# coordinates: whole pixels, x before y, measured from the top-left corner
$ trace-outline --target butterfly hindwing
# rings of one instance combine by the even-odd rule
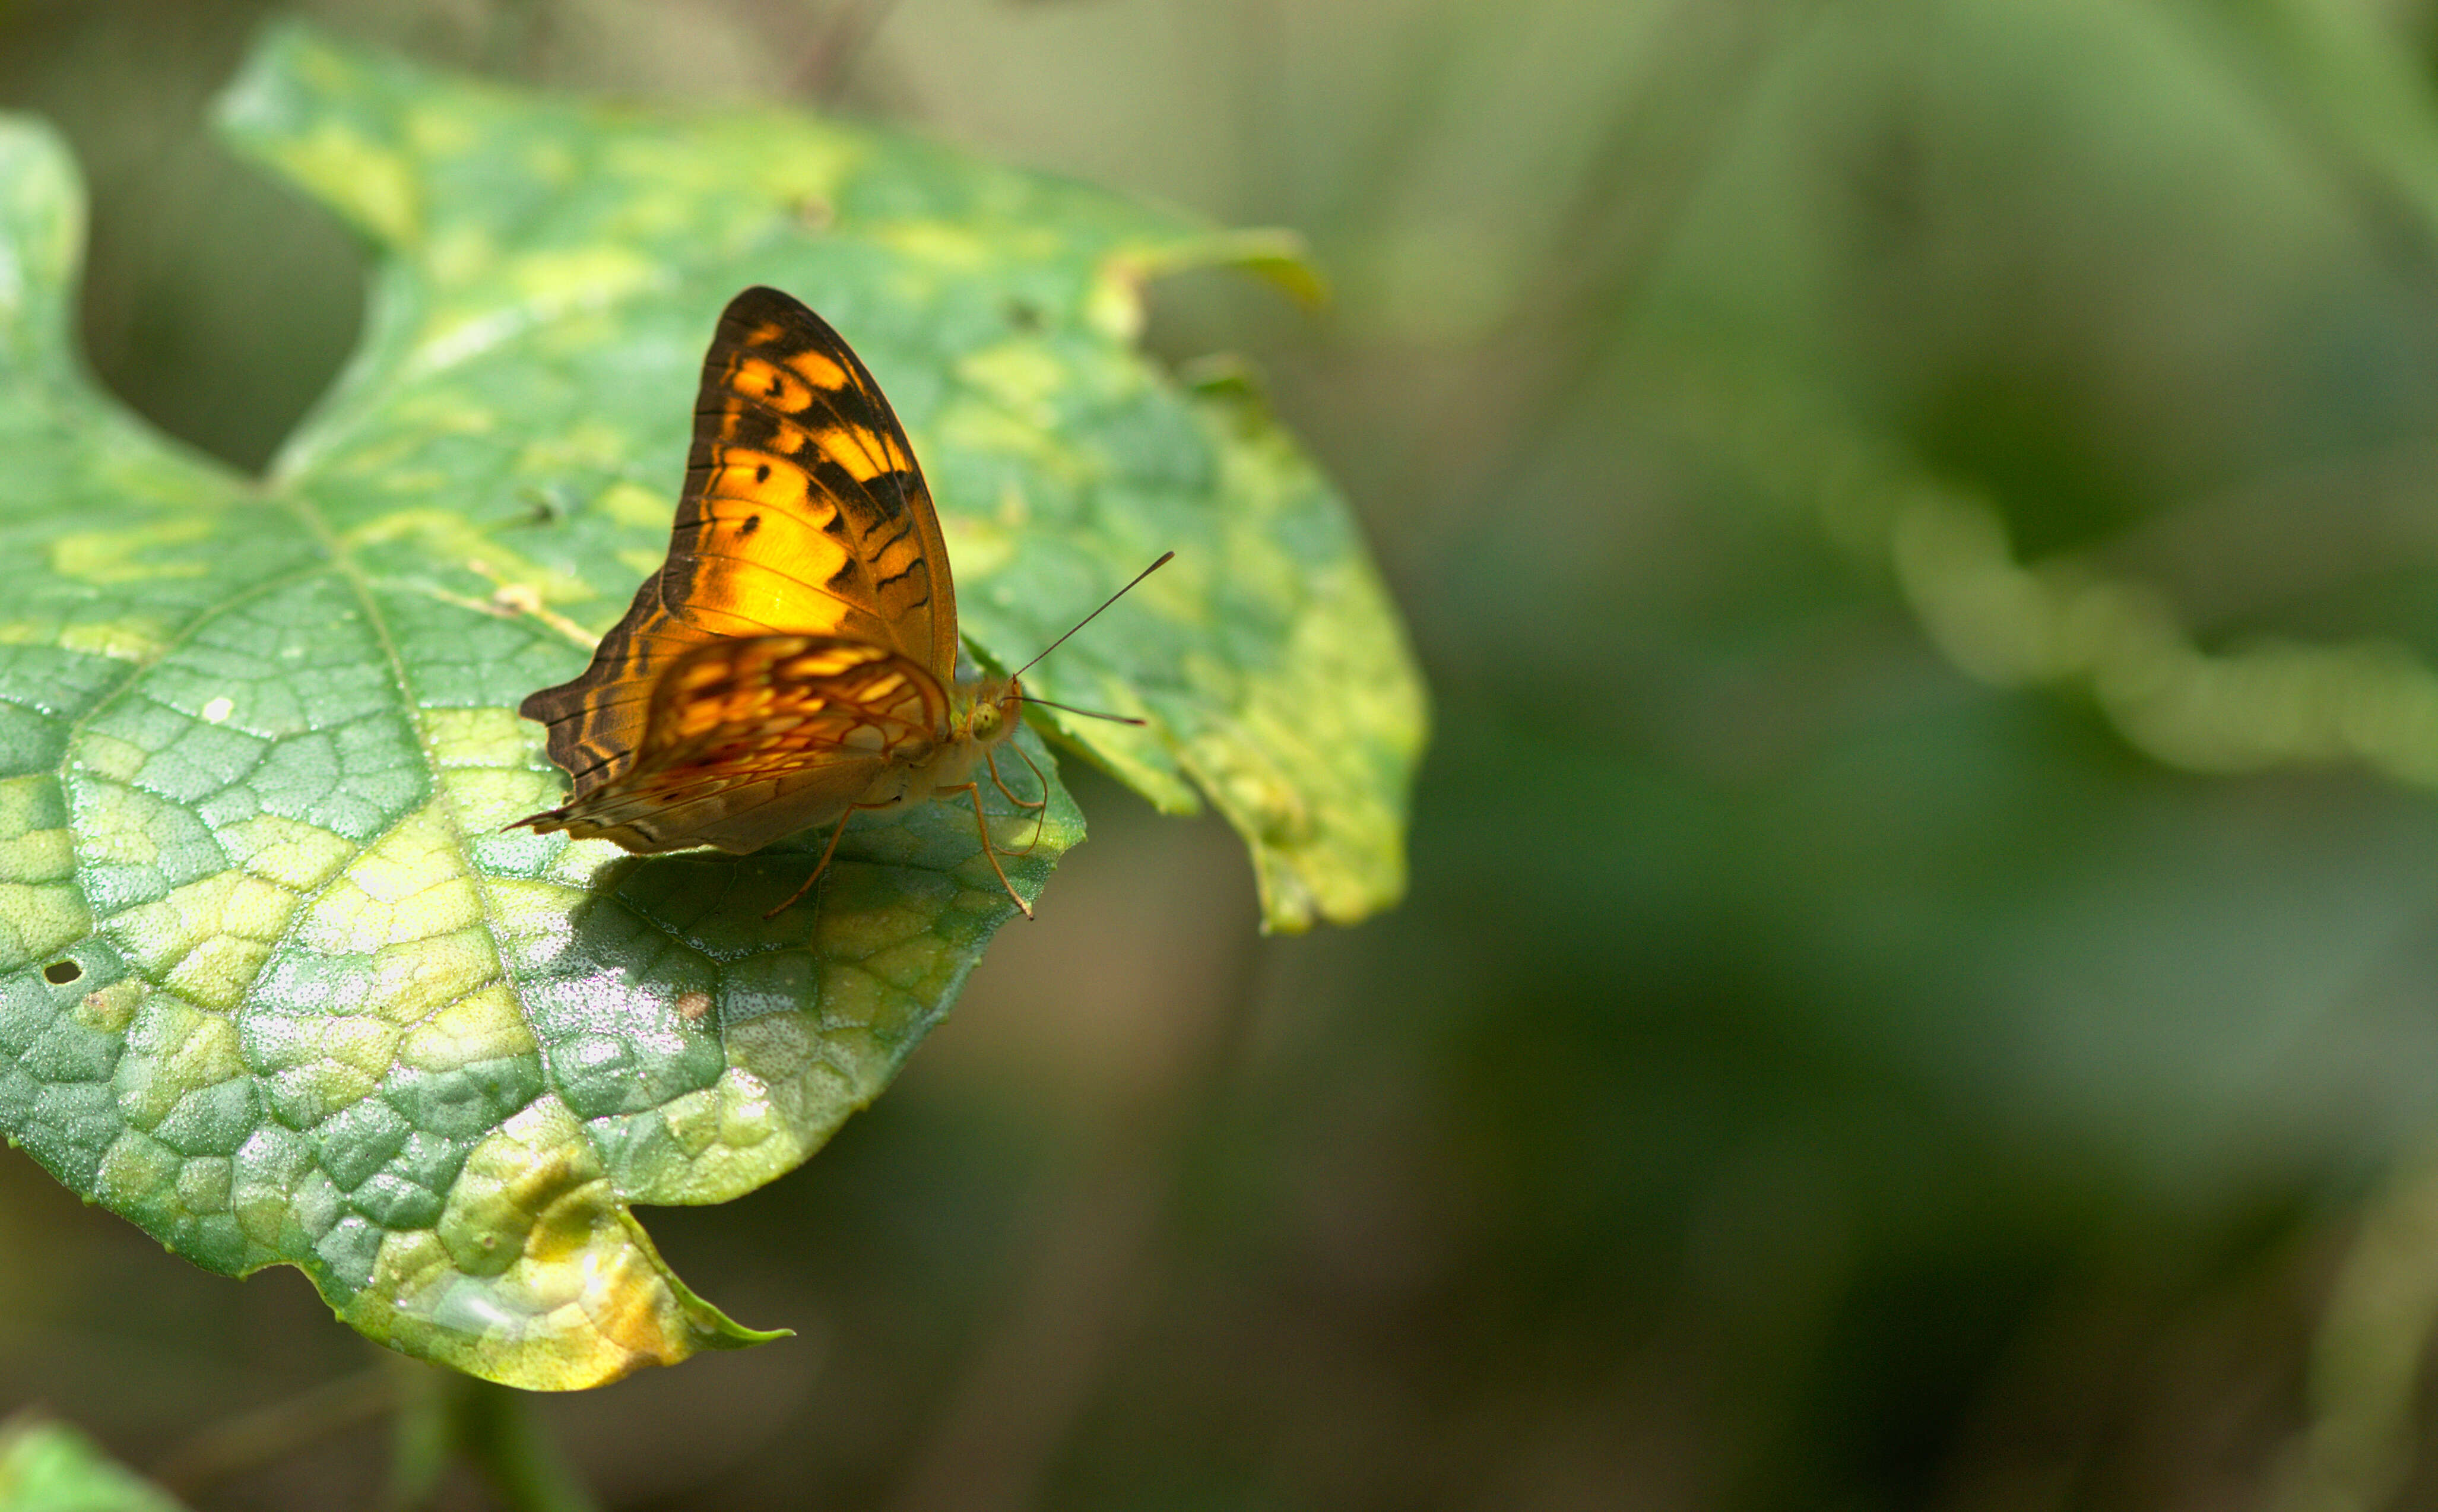
[[[530,695],[521,712],[549,726],[548,753],[573,779],[572,813],[637,766],[659,734],[656,691],[680,660],[725,639],[816,635],[866,645],[915,666],[935,691],[952,680],[957,644],[954,595],[937,517],[906,435],[873,377],[835,330],[793,297],[765,287],[740,292],[724,310],[703,366],[686,479],[665,562],[645,582],[578,678]],[[667,816],[661,829],[676,835],[687,821],[682,813]],[[706,835],[679,843],[722,843]]]
[[[748,853],[779,836],[841,817],[892,761],[918,761],[932,747],[946,712],[946,695],[928,671],[910,659],[868,642],[831,637],[765,636],[719,639],[674,659],[653,687],[644,737],[630,763],[562,809],[534,818],[536,830],[610,838],[631,852],[645,853],[702,845]]]

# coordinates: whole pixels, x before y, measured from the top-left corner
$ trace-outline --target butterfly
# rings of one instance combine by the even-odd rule
[[[837,825],[814,872],[772,915],[793,904],[825,872],[853,813],[963,797],[971,803],[991,867],[1020,910],[1032,912],[1001,869],[980,794],[980,771],[1019,809],[1046,818],[1047,799],[1020,800],[999,777],[995,753],[1016,730],[1026,696],[1018,675],[957,680],[959,633],[949,565],[937,514],[905,432],[869,371],[832,326],[790,295],[761,286],[740,292],[722,313],[703,364],[689,464],[667,554],[576,678],[527,696],[520,712],[547,727],[547,754],[572,780],[569,800],[510,825],[608,840],[643,854],[705,846],[746,854],[804,828]]]

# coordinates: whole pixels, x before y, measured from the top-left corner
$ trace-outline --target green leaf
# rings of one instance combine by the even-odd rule
[[[0,546],[13,569],[0,583],[0,1127],[60,1178],[216,1272],[297,1265],[345,1322],[400,1350],[516,1386],[568,1389],[760,1338],[690,1293],[657,1257],[631,1205],[727,1201],[795,1167],[884,1087],[1013,910],[967,810],[938,803],[856,824],[809,900],[766,921],[812,869],[821,833],[741,859],[701,853],[649,858],[502,827],[563,793],[519,700],[573,674],[664,549],[700,354],[721,304],[753,281],[799,292],[852,337],[905,417],[943,505],[969,643],[987,661],[1019,663],[1163,547],[1179,560],[1033,676],[1045,695],[1143,714],[1146,729],[1083,723],[1067,737],[1168,808],[1207,793],[1249,836],[1274,924],[1358,917],[1396,895],[1404,792],[1421,734],[1420,685],[1341,505],[1274,424],[1240,401],[1181,393],[1132,350],[1141,276],[1201,257],[1277,264],[1277,241],[1199,230],[1082,187],[975,164],[928,146],[770,111],[650,116],[441,78],[289,29],[271,32],[221,106],[230,139],[362,227],[380,254],[361,351],[259,483],[180,450],[120,413],[82,378],[66,337],[80,206],[63,151],[37,125],[0,128]],[[1049,785],[1038,819],[991,792],[991,822],[1014,886],[1031,900],[1083,824],[1031,729],[1016,743]]]
[[[180,1503],[110,1460],[83,1435],[62,1424],[22,1415],[0,1425],[0,1512],[178,1512]]]
[[[1136,350],[1145,279],[1199,264],[1242,265],[1313,297],[1319,287],[1280,234],[1206,228],[1074,184],[981,164],[918,141],[771,110],[648,116],[450,79],[286,29],[273,32],[221,105],[229,138],[360,227],[388,253],[365,348],[338,393],[279,459],[277,477],[318,495],[343,488],[364,523],[423,553],[474,559],[602,629],[663,550],[674,459],[684,455],[691,376],[718,308],[741,286],[765,282],[804,298],[856,344],[908,426],[943,511],[966,637],[1003,666],[1021,664],[1165,549],[1178,560],[1028,677],[1045,697],[1148,718],[1143,730],[1049,713],[1067,740],[1170,812],[1212,800],[1250,844],[1271,928],[1359,921],[1402,895],[1404,805],[1425,720],[1419,672],[1341,501],[1274,420],[1235,397],[1180,389]],[[434,499],[475,453],[491,459],[482,499]],[[518,528],[537,508],[565,511],[564,529]]]

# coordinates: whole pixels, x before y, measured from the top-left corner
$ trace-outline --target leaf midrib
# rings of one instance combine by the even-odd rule
[[[345,584],[380,648],[394,692],[415,734],[429,785],[426,794],[392,822],[352,845],[353,855],[320,885],[301,892],[290,921],[273,949],[291,947],[318,902],[349,875],[354,866],[436,800],[457,868],[476,890],[483,926],[497,963],[497,977],[512,993],[531,1033],[523,988],[501,932],[500,912],[486,875],[466,845],[467,828],[454,796],[449,790],[423,709],[415,696],[411,675],[372,582],[311,500],[296,489],[292,474],[274,488],[227,501],[221,512],[233,515],[251,506],[286,512],[305,529],[321,558],[255,582],[201,609],[142,659],[133,659],[123,676],[69,722],[55,777],[65,788],[75,768],[80,735],[208,626],[248,604],[327,574]],[[567,1103],[549,1059],[536,1035],[534,1053],[543,1089]],[[605,1173],[611,1169],[588,1119],[573,1119]],[[309,1250],[298,1257],[267,1260],[243,1274],[270,1265],[298,1263],[320,1271],[319,1257]],[[108,933],[108,922],[97,921],[94,933]]]
[[[523,987],[502,935],[488,876],[476,863],[466,842],[468,829],[448,783],[407,667],[386,616],[366,575],[309,498],[297,491],[284,491],[282,499],[310,532],[356,599],[380,645],[397,693],[425,763],[431,789],[424,802],[400,817],[398,823],[410,822],[425,805],[437,802],[457,868],[476,890],[483,928],[490,943],[500,981],[507,987],[535,1046],[533,1052],[544,1092],[564,1105],[597,1164],[607,1174],[611,1169],[588,1119],[577,1116],[533,1027]],[[624,1193],[613,1174],[610,1183],[621,1213],[625,1210]],[[333,886],[349,873],[343,866],[324,887]],[[378,839],[358,850],[358,861],[378,843]],[[302,924],[306,910],[300,907],[291,930]],[[465,995],[492,985],[486,981]]]

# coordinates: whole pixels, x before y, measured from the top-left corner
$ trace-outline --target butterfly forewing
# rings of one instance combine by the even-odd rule
[[[679,661],[730,637],[822,636],[870,646],[924,673],[934,694],[952,679],[957,643],[954,594],[935,511],[903,431],[869,372],[830,325],[791,296],[764,287],[739,293],[723,313],[704,363],[688,470],[665,562],[643,586],[579,678],[530,695],[521,712],[549,726],[548,752],[573,778],[572,817],[585,810],[594,793],[639,772],[645,748],[661,740],[659,694]],[[681,800],[659,827],[679,835],[696,808]],[[708,834],[652,847],[724,842]]]
[[[706,844],[742,853],[844,812],[895,759],[917,760],[930,748],[946,715],[946,694],[922,666],[874,644],[830,637],[767,636],[718,640],[672,661],[653,692],[644,738],[631,763],[565,809],[534,818],[539,831],[564,830],[579,838],[605,836],[640,854]]]
[[[902,429],[872,376],[834,330],[799,302],[777,290],[754,288],[731,301],[706,360],[685,491],[678,511],[662,593],[703,627],[729,636],[782,632],[831,634],[888,646],[945,680],[952,675],[956,646],[953,599],[936,515]]]

